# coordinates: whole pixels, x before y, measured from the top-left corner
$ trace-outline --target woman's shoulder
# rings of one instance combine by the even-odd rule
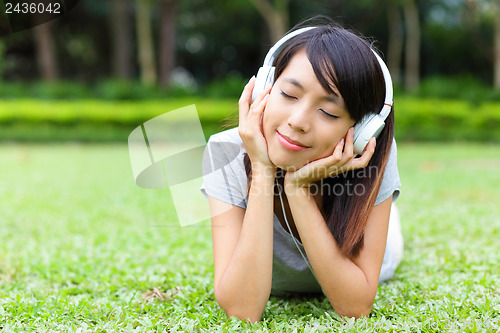
[[[218,168],[231,164],[233,168],[237,165],[243,163],[243,156],[246,151],[238,131],[238,127],[236,127],[211,135],[205,148],[205,152],[203,158],[203,166],[208,165],[212,167],[217,164]]]
[[[220,200],[246,209],[246,197],[248,182],[244,165],[244,149],[243,144],[238,132],[238,128],[233,128],[215,134],[211,136],[206,146],[202,164],[203,172],[203,184],[200,189],[204,195],[209,195]]]
[[[238,132],[238,127],[230,129],[215,134],[210,137],[207,144],[205,151],[209,156],[211,160],[216,159],[221,162],[228,163],[236,159],[245,152],[243,144]]]
[[[238,127],[237,127],[222,131],[218,133],[211,135],[209,139],[209,143],[212,142],[227,142],[237,144],[239,145],[243,143],[242,142],[241,138],[239,135],[238,131]]]
[[[393,138],[390,151],[387,162],[386,169],[388,168],[393,169],[397,169],[397,149],[396,140]]]
[[[399,195],[401,184],[399,173],[397,165],[397,148],[395,139],[393,139],[388,159],[384,171],[382,181],[375,204],[376,205],[382,202],[386,199],[392,195],[395,201]]]

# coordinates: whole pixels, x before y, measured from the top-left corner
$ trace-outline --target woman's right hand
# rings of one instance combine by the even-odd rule
[[[245,148],[248,154],[253,167],[261,166],[275,170],[275,167],[269,159],[266,140],[263,134],[262,125],[263,112],[264,112],[269,95],[269,93],[272,87],[268,87],[257,97],[253,103],[251,102],[253,89],[255,84],[255,76],[250,79],[250,80],[245,87],[239,100],[239,134],[243,142]]]

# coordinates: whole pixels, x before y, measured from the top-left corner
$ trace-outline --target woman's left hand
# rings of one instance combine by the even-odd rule
[[[330,177],[349,171],[366,167],[374,153],[376,144],[375,138],[371,139],[360,157],[354,158],[353,148],[353,138],[354,128],[351,127],[344,138],[336,145],[332,154],[323,158],[311,162],[294,171],[288,171],[285,176],[285,190],[292,188],[297,188],[308,187],[314,182],[325,178]]]

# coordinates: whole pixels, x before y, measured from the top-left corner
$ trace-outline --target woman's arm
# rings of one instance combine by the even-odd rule
[[[270,295],[272,276],[273,238],[273,196],[274,174],[265,169],[253,168],[252,173],[252,179],[247,206],[246,210],[209,197],[209,203],[212,215],[212,231],[214,258],[214,292],[216,300],[228,316],[236,316],[242,319],[249,319],[253,322],[260,320]]]
[[[369,315],[377,291],[379,276],[385,249],[391,203],[391,199],[387,199],[382,203],[372,208],[364,232],[364,245],[357,257],[352,259],[343,255],[334,237],[330,231],[313,197],[309,193],[308,186],[318,180],[348,171],[366,167],[374,153],[376,144],[375,139],[371,139],[361,157],[353,159],[353,127],[346,134],[345,140],[341,140],[336,146],[332,154],[324,158],[310,162],[296,171],[287,173],[285,177],[285,190],[297,229],[316,276],[325,294],[336,312],[344,316],[357,317]]]
[[[286,192],[292,214],[299,234],[316,277],[324,292],[335,311],[342,316],[354,317],[369,316],[378,287],[379,276],[385,250],[389,217],[391,207],[392,197],[375,206],[369,216],[364,235],[364,245],[356,259],[350,259],[341,254],[340,249],[325,221],[313,198],[309,193],[307,188],[299,187],[294,187]]]
[[[246,86],[239,101],[239,126],[238,131],[251,162],[252,172],[247,206],[246,210],[238,207],[232,206],[212,198],[209,201],[212,217],[214,260],[214,292],[216,300],[229,316],[236,316],[242,319],[249,319],[254,322],[260,320],[270,294],[272,279],[273,239],[273,220],[274,184],[276,168],[269,159],[266,141],[261,131],[262,114],[265,108],[271,87],[263,91],[254,103],[250,105],[255,78],[252,78]]]

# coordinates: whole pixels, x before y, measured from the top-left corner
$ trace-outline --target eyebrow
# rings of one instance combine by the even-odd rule
[[[304,90],[304,88],[302,84],[300,82],[293,78],[284,78],[285,81],[294,85],[300,89]],[[335,96],[335,97],[328,95],[324,96],[323,98],[329,101],[334,103],[338,103],[338,98],[340,97],[334,90],[333,92]]]

